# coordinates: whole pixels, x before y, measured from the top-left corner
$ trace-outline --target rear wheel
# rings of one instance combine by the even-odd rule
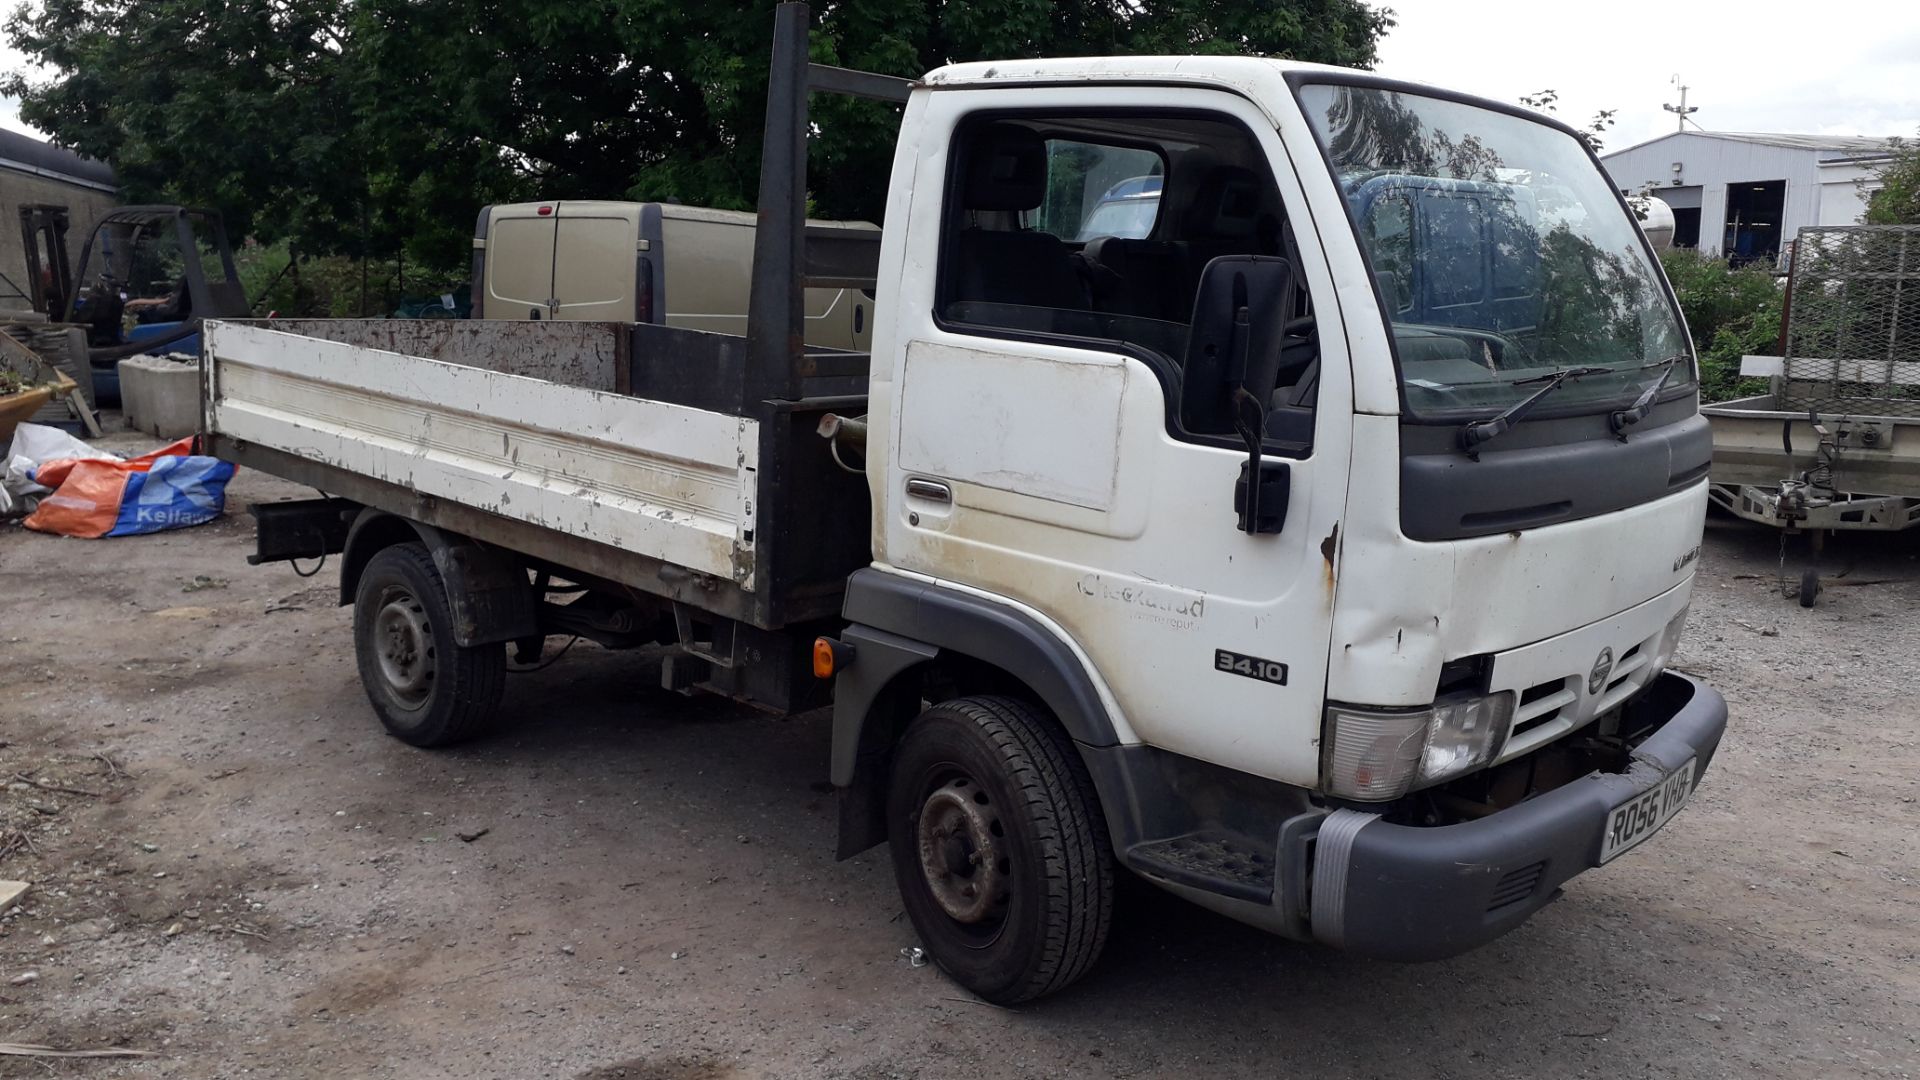
[[[455,642],[445,585],[425,545],[408,543],[388,547],[375,554],[364,569],[356,593],[354,625],[356,656],[361,680],[376,713],[390,734],[415,746],[434,747],[461,741],[484,727],[496,711],[504,689],[507,653],[500,643],[463,648]]]
[[[889,787],[888,822],[892,862],[907,912],[929,953],[951,976],[987,1001],[1008,1005],[1058,990],[1086,974],[1103,948],[1111,916],[1114,874],[1107,832],[1086,768],[1064,733],[1037,708],[1010,697],[971,697],[935,704],[911,725],[896,751]]]

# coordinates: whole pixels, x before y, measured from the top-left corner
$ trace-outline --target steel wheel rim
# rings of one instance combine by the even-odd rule
[[[431,694],[436,665],[431,627],[423,605],[407,590],[389,587],[384,593],[372,621],[373,647],[386,688],[398,703],[410,710],[424,706]]]
[[[966,937],[984,939],[977,944],[991,943],[1004,925],[1012,884],[1012,868],[998,811],[985,789],[965,775],[950,775],[929,790],[919,810],[915,827],[916,848],[923,880],[934,903]]]

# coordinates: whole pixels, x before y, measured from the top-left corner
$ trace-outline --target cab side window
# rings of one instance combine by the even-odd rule
[[[1310,449],[1318,377],[1318,339],[1291,229],[1260,145],[1239,122],[1204,113],[1137,111],[1092,114],[985,114],[968,118],[954,133],[936,308],[940,322],[955,332],[1020,340],[1078,343],[1128,353],[1152,368],[1167,395],[1169,431],[1187,441],[1239,445],[1223,403],[1210,399],[1229,390],[1194,378],[1188,360],[1212,347],[1195,336],[1204,322],[1217,334],[1221,318],[1202,319],[1195,302],[1220,304],[1221,289],[1201,287],[1209,272],[1257,264],[1259,283],[1285,282],[1286,296],[1252,298],[1263,314],[1253,347],[1264,355],[1241,364],[1261,382],[1247,391],[1270,405],[1265,438],[1280,454]],[[1181,401],[1204,393],[1207,402]]]

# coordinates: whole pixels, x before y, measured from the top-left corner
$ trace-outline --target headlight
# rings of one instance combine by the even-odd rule
[[[1503,741],[1515,708],[1515,695],[1509,691],[1491,695],[1473,697],[1437,704],[1427,731],[1426,745],[1416,786],[1423,787],[1479,767],[1491,761]]]
[[[1510,691],[1491,695],[1452,697],[1425,709],[1387,712],[1334,705],[1327,709],[1327,789],[1334,795],[1362,801],[1387,801],[1491,762],[1502,742],[1514,711],[1515,697]]]

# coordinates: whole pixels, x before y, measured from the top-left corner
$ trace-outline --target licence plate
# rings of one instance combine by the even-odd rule
[[[1695,765],[1694,759],[1689,759],[1655,786],[1611,811],[1603,838],[1599,862],[1603,864],[1647,839],[1684,806],[1690,796]]]

